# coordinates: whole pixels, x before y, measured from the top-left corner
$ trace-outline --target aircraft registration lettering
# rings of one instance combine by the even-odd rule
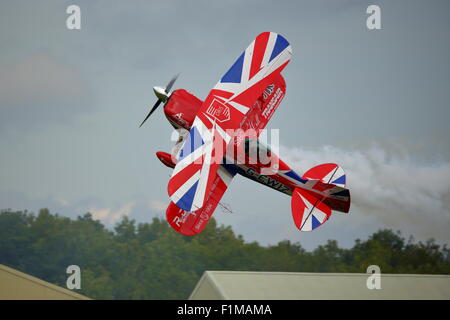
[[[270,187],[280,191],[289,195],[292,193],[292,190],[280,182],[273,179],[268,176],[258,174],[255,169],[249,167],[246,171],[247,174],[254,179],[259,182]]]

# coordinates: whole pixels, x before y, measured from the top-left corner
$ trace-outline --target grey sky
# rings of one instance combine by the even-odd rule
[[[307,165],[323,161],[340,163],[354,181],[355,206],[349,215],[336,215],[320,229],[308,234],[297,232],[292,222],[289,198],[239,177],[234,180],[223,200],[232,206],[235,213],[228,216],[218,210],[215,215],[219,221],[230,225],[247,239],[271,244],[286,238],[311,248],[332,237],[348,247],[356,237],[364,237],[381,227],[388,227],[415,234],[420,238],[434,237],[443,242],[450,242],[449,236],[432,228],[436,224],[448,225],[450,186],[440,178],[446,174],[450,158],[449,140],[450,26],[448,1],[329,1],[127,1],[0,1],[0,159],[0,208],[37,209],[44,206],[71,216],[90,210],[109,224],[123,213],[140,221],[148,221],[155,215],[164,216],[163,206],[168,202],[166,186],[170,173],[154,156],[155,151],[171,149],[171,128],[160,111],[142,128],[137,127],[155,100],[151,87],[164,84],[176,73],[182,73],[175,87],[188,89],[202,99],[252,39],[263,30],[282,33],[290,42],[294,50],[293,60],[284,73],[287,83],[287,95],[268,127],[280,128],[281,142],[287,148],[286,157],[301,165],[303,151]],[[422,203],[435,200],[438,205],[432,215],[419,204],[408,208],[413,211],[427,211],[409,215],[403,211],[409,195],[401,193],[391,205],[375,208],[366,196],[363,173],[372,174],[366,181],[388,190],[407,189],[419,171],[424,185],[440,185],[439,189]],[[70,31],[65,28],[66,8],[71,4],[80,5],[82,13],[82,30]],[[382,15],[382,30],[369,31],[365,25],[368,4],[379,4]],[[357,156],[369,166],[380,166],[375,173],[353,161]],[[392,178],[389,170],[400,170],[403,175],[394,175],[397,179],[379,179],[378,172]],[[395,221],[386,218],[387,210],[402,217]],[[325,144],[334,146],[339,152],[323,152]],[[374,147],[386,156],[381,159],[370,150]],[[382,203],[390,202],[389,196],[379,194]],[[410,191],[427,192],[426,188],[417,186]]]

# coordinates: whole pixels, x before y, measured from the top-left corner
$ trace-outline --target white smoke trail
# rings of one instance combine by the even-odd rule
[[[450,162],[445,162],[430,164],[419,163],[404,154],[391,154],[380,147],[372,147],[365,150],[345,150],[329,146],[325,146],[315,150],[281,147],[280,155],[283,160],[294,169],[301,173],[314,166],[322,163],[333,162],[342,166],[347,175],[347,187],[351,190],[352,204],[350,214],[370,215],[378,219],[387,227],[394,229],[407,229],[414,230],[416,235],[425,239],[434,238],[440,241],[450,242]]]

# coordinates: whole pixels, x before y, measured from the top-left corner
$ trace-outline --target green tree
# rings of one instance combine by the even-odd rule
[[[138,223],[126,217],[119,221],[113,230],[108,229],[88,213],[73,219],[52,214],[46,209],[42,209],[35,215],[26,211],[0,210],[0,263],[7,265],[61,286],[65,286],[67,266],[74,264],[80,266],[82,274],[81,293],[96,299],[186,299],[205,270],[230,270],[308,272],[365,272],[368,265],[377,264],[384,273],[411,273],[450,274],[450,250],[445,246],[441,246],[431,239],[425,242],[416,243],[412,237],[407,242],[398,231],[380,230],[369,236],[366,241],[356,240],[352,248],[346,249],[340,248],[334,239],[308,253],[299,243],[293,243],[287,240],[265,247],[255,242],[248,243],[228,226],[219,226],[213,218],[203,232],[193,237],[186,237],[178,234],[163,219],[155,218],[149,223]]]

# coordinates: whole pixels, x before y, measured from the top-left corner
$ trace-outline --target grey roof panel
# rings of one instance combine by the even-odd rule
[[[446,275],[381,274],[381,289],[368,289],[366,284],[369,274],[344,273],[300,273],[266,272],[216,271],[206,271],[192,293],[189,299],[258,299],[267,300],[278,299],[289,300],[312,299],[450,299],[450,276]]]

